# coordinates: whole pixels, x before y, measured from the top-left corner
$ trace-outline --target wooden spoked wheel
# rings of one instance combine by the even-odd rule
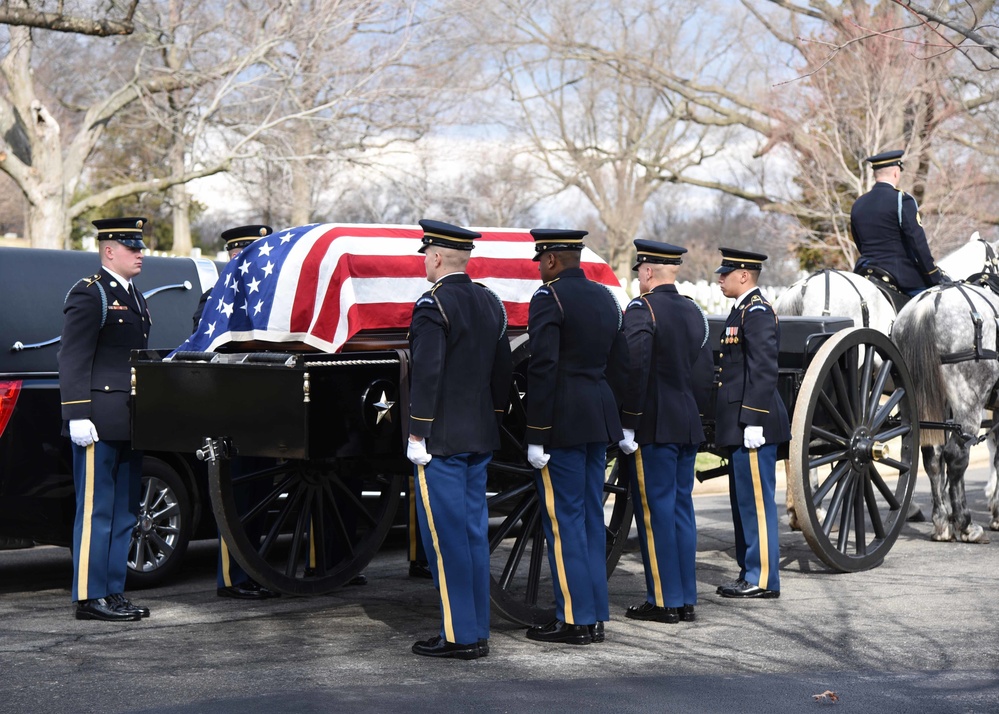
[[[396,515],[404,476],[400,473],[384,473],[366,462],[348,459],[279,461],[253,457],[216,461],[210,467],[210,494],[220,533],[239,564],[258,583],[288,595],[311,595],[327,593],[349,581],[365,568],[383,542]]]
[[[881,563],[903,528],[918,469],[919,426],[910,376],[895,345],[881,332],[864,328],[837,332],[820,347],[805,374],[794,406],[789,463],[788,486],[792,491],[803,533],[814,553],[828,566],[844,573],[865,570]]]

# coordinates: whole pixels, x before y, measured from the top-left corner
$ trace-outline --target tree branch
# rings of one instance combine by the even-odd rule
[[[75,203],[68,208],[68,215],[71,221],[89,210],[101,207],[111,201],[144,192],[156,192],[200,178],[216,174],[228,170],[230,166],[230,159],[225,159],[214,166],[176,176],[118,185],[101,192],[93,194]]]
[[[139,0],[133,0],[125,18],[121,20],[83,18],[59,13],[40,12],[26,8],[13,8],[6,4],[0,6],[0,24],[31,27],[67,33],[97,36],[109,36],[130,35],[135,31],[132,19]]]

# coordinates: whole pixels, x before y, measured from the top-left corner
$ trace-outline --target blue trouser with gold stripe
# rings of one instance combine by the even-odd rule
[[[677,607],[696,604],[697,591],[695,570],[696,550],[696,527],[692,496],[697,445],[663,444],[645,444],[635,454],[621,461],[629,471],[647,587],[647,601],[659,607]]]
[[[233,496],[238,513],[244,514],[265,498],[274,487],[274,481],[273,477],[253,479],[233,486]],[[251,579],[235,558],[219,532],[219,549],[217,563],[217,587],[221,588],[241,585]],[[276,464],[274,459],[259,457],[248,457],[238,456],[230,460],[230,474],[233,479],[268,469]],[[244,526],[251,542],[258,542],[265,531],[264,516],[260,516]]]
[[[427,563],[428,561],[420,529],[416,511],[416,499],[415,476],[410,476],[407,501],[408,506],[407,511],[408,541],[407,555],[410,562]]]
[[[440,634],[449,643],[472,644],[489,637],[490,607],[490,585],[488,527],[486,492],[487,466],[491,459],[491,453],[480,454],[465,453],[449,456],[434,456],[426,466],[415,466],[417,515],[424,544],[428,546],[428,559],[441,600],[442,624]]]
[[[76,493],[76,509],[73,540],[74,575],[72,593],[73,601],[94,599],[124,592],[129,544],[132,532],[136,526],[141,482],[142,452],[132,450],[126,441],[97,441],[87,447],[72,444],[74,482]]]
[[[557,618],[570,624],[587,625],[610,619],[606,566],[606,533],[604,521],[603,496],[606,461],[606,443],[591,443],[571,447],[547,449],[551,459],[544,469],[535,470],[535,479],[541,503],[542,521],[548,545],[548,556],[552,574]]]
[[[779,591],[779,561],[778,520],[775,496],[777,445],[768,444],[758,449],[734,448],[730,451],[733,476],[730,482],[730,495],[733,505],[733,519],[736,531],[736,559],[740,566],[742,577],[751,584],[769,590]]]

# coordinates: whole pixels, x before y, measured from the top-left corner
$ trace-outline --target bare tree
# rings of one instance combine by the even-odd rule
[[[548,175],[562,188],[580,191],[596,211],[604,228],[607,259],[621,278],[630,276],[632,245],[642,223],[646,203],[663,183],[715,154],[724,142],[723,134],[686,121],[690,107],[674,90],[649,80],[645,71],[631,72],[619,61],[638,54],[651,66],[700,68],[725,46],[717,37],[708,38],[697,5],[679,0],[654,3],[637,0],[545,0],[541,2],[498,0],[489,13],[479,11],[484,36],[491,37],[496,64],[501,70],[502,87],[513,103],[497,113],[510,117],[507,124],[527,138]],[[721,134],[718,144],[704,140],[709,133]],[[565,224],[577,223],[579,218],[569,218]]]
[[[26,231],[34,246],[59,248],[67,244],[71,219],[115,199],[147,191],[156,191],[226,169],[232,154],[176,175],[151,175],[129,180],[80,197],[86,164],[116,116],[148,98],[171,92],[214,85],[223,87],[212,97],[216,103],[232,93],[225,88],[246,81],[250,69],[259,65],[280,41],[291,0],[285,0],[268,13],[255,12],[250,32],[236,45],[221,41],[219,33],[213,36],[215,59],[211,64],[185,65],[184,71],[164,72],[148,63],[148,54],[165,40],[160,33],[149,31],[133,37],[111,40],[121,45],[103,51],[116,50],[117,59],[108,63],[105,75],[97,72],[105,66],[79,63],[80,55],[62,58],[62,63],[45,67],[51,73],[63,72],[63,82],[81,67],[94,76],[92,83],[69,85],[72,95],[84,103],[72,105],[48,94],[47,88],[36,85],[34,55],[38,41],[27,27],[10,26],[0,66],[5,85],[0,101],[0,123],[6,155],[0,162],[0,168],[15,181],[28,203]],[[231,22],[242,6],[240,2],[200,3],[199,9],[211,9]],[[218,108],[210,102],[202,110],[208,117]],[[127,56],[134,60],[127,72],[123,70]],[[56,113],[70,116],[60,123]],[[73,133],[63,137],[64,127]],[[93,47],[77,45],[81,51]]]
[[[338,195],[339,176],[355,167],[390,166],[409,153],[413,145],[441,120],[442,113],[456,101],[446,87],[458,84],[473,68],[457,61],[468,46],[447,31],[453,11],[446,3],[424,3],[417,0],[393,0],[377,4],[367,0],[308,0],[299,9],[301,23],[309,31],[291,35],[271,64],[275,76],[259,88],[274,95],[277,107],[291,118],[259,137],[260,155],[242,165],[239,180],[254,203],[273,204],[267,194],[277,191],[284,203],[270,208],[285,221],[298,225],[310,222],[324,214],[331,195]],[[255,174],[268,176],[268,182],[255,181]]]
[[[938,246],[968,235],[971,224],[995,221],[995,213],[982,201],[987,188],[995,183],[994,168],[968,162],[970,137],[976,113],[996,103],[997,88],[977,77],[970,79],[953,66],[952,55],[928,58],[924,52],[932,31],[919,22],[908,28],[900,21],[906,14],[895,2],[881,3],[871,9],[866,2],[832,3],[821,0],[799,3],[789,0],[741,0],[756,30],[748,25],[740,34],[753,40],[738,62],[742,72],[770,72],[785,57],[784,80],[746,92],[717,81],[707,65],[707,71],[650,61],[644,52],[622,52],[599,47],[580,47],[580,52],[628,77],[643,75],[653,84],[686,99],[687,121],[706,127],[738,128],[735,141],[752,148],[742,167],[719,166],[709,175],[688,170],[670,174],[667,180],[713,189],[753,202],[762,209],[795,217],[807,230],[801,254],[806,266],[852,260],[847,218],[852,201],[869,187],[871,178],[862,158],[889,148],[906,148],[907,166],[903,186],[919,200],[931,238]],[[727,67],[737,60],[726,56],[720,63]]]

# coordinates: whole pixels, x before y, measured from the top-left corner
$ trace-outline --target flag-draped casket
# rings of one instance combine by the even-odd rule
[[[259,342],[311,348],[323,352],[339,352],[353,337],[371,332],[404,331],[409,327],[414,302],[428,289],[423,255],[418,253],[423,233],[418,226],[350,224],[316,224],[283,230],[256,240],[227,265],[210,294],[197,329],[179,350],[211,352],[231,343]],[[468,267],[470,277],[492,289],[504,303],[511,330],[526,328],[530,298],[540,285],[538,263],[533,261],[533,239],[526,229],[475,228],[483,237],[476,241]],[[582,266],[588,277],[609,287],[622,305],[628,300],[609,265],[589,249],[583,249]]]

